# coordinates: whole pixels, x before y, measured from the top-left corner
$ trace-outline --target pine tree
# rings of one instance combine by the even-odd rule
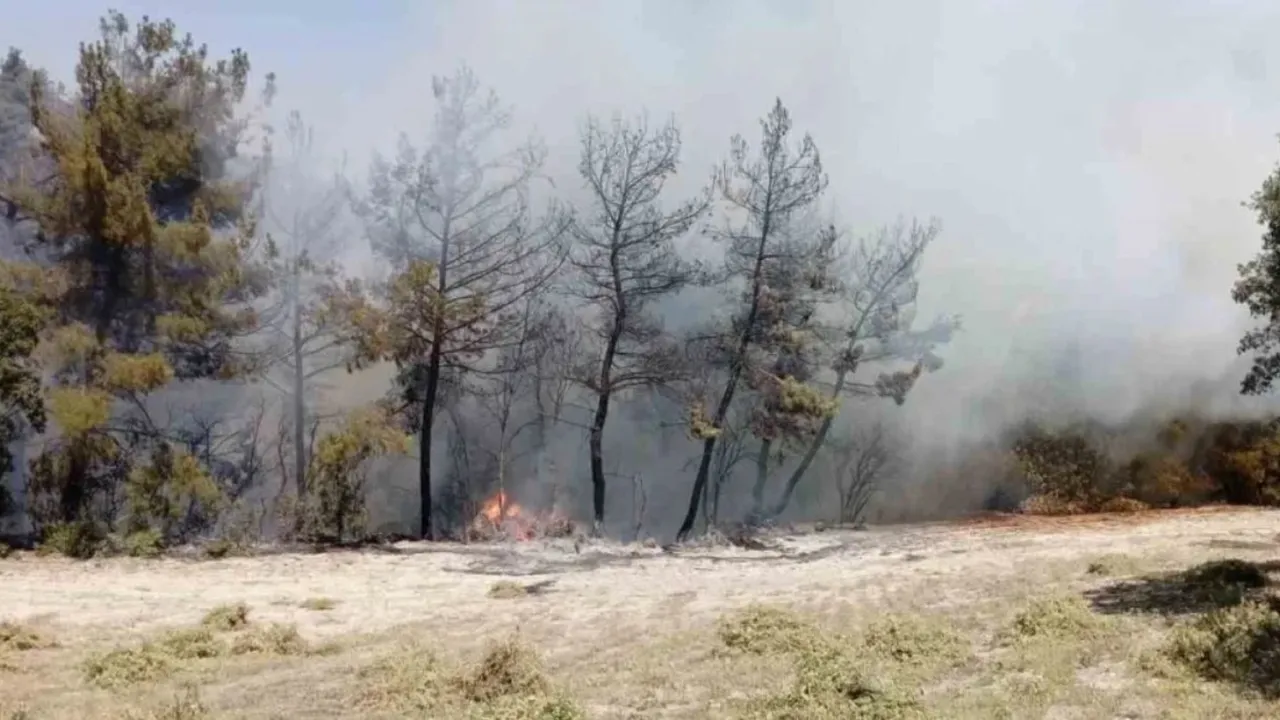
[[[251,261],[253,182],[231,179],[228,170],[244,138],[248,121],[236,113],[247,87],[250,60],[238,49],[227,60],[210,61],[207,48],[179,34],[173,22],[143,19],[135,26],[115,11],[101,21],[101,39],[80,46],[75,95],[67,99],[51,96],[40,76],[31,83],[31,117],[55,173],[47,184],[18,186],[9,193],[36,225],[39,250],[48,265],[41,291],[54,297],[58,317],[47,338],[47,403],[58,433],[33,464],[34,511],[41,519],[77,524],[90,519],[95,501],[112,493],[126,480],[130,524],[168,533],[198,505],[213,504],[218,490],[200,464],[169,444],[165,429],[152,423],[144,398],[177,379],[235,376],[247,370],[234,341],[257,325],[247,303],[266,289]]]

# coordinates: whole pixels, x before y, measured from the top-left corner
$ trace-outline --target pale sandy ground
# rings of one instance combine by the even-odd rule
[[[89,717],[86,707],[102,708],[102,695],[78,686],[70,667],[88,650],[171,626],[193,623],[215,605],[244,601],[258,620],[294,623],[309,638],[366,638],[344,660],[331,660],[327,671],[343,675],[385,643],[413,634],[463,656],[485,640],[518,630],[549,654],[552,669],[573,669],[575,688],[597,717],[710,717],[706,693],[683,682],[677,688],[647,689],[643,702],[621,689],[604,687],[611,671],[623,672],[613,653],[704,629],[729,610],[754,602],[790,604],[848,619],[885,610],[968,614],[999,597],[1003,607],[1049,590],[1080,590],[1109,581],[1082,573],[1090,558],[1126,554],[1146,569],[1177,569],[1212,558],[1276,559],[1280,512],[1244,509],[1063,522],[975,523],[818,532],[777,537],[775,550],[749,551],[734,547],[687,547],[675,551],[604,543],[538,542],[482,546],[402,544],[391,549],[209,560],[104,560],[80,562],[29,555],[0,561],[0,618],[43,626],[64,640],[45,677],[0,674],[0,700],[30,702],[34,717]],[[257,706],[260,678],[211,682],[211,702],[234,717],[324,717],[344,714],[322,704],[287,714]],[[499,579],[554,580],[547,593],[505,602],[486,597],[487,590]],[[306,610],[299,603],[320,596],[336,602],[328,612]],[[646,687],[661,680],[660,661],[642,683]],[[341,682],[312,672],[309,683]],[[1086,713],[1061,717],[1113,717]]]

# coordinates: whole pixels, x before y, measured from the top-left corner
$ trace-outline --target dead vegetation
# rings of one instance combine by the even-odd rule
[[[1100,629],[1102,621],[1080,597],[1063,595],[1035,599],[1015,614],[1009,626],[1002,636],[1006,641],[1015,642],[1030,640],[1070,640],[1090,636]]]
[[[313,597],[303,601],[299,606],[305,609],[320,612],[325,612],[336,608],[337,602],[331,598],[325,597]]]
[[[487,592],[487,596],[494,599],[509,599],[518,598],[545,593],[554,585],[554,580],[531,583],[523,583],[507,580],[503,580],[493,583]]]
[[[198,626],[168,630],[138,645],[115,648],[92,656],[83,663],[83,673],[89,683],[105,689],[120,689],[143,683],[152,683],[174,676],[204,661],[231,656],[266,655],[297,657],[332,652],[333,646],[313,646],[303,639],[295,626],[276,623],[258,625],[249,623],[247,604],[220,606],[208,612]]]
[[[887,720],[926,716],[920,697],[921,686],[933,670],[953,665],[969,655],[969,643],[936,618],[891,614],[877,618],[852,634],[834,632],[814,619],[780,607],[753,605],[721,620],[717,631],[722,644],[731,651],[788,658],[792,665],[792,683],[782,691],[750,699],[742,706],[743,718],[883,718]]]
[[[490,645],[476,664],[465,667],[451,667],[440,661],[435,653],[423,646],[405,646],[360,672],[361,687],[357,696],[357,704],[365,710],[377,712],[389,711],[415,717],[479,717],[491,720],[575,720],[586,717],[576,704],[553,686],[538,655],[516,637]]]
[[[1280,711],[1275,655],[1280,617],[1261,540],[1276,535],[1268,515],[1207,513],[1182,526],[1176,512],[1168,525],[1082,525],[1028,532],[961,527],[891,547],[891,534],[835,530],[802,537],[778,536],[779,547],[828,542],[846,549],[811,560],[799,549],[786,558],[734,547],[700,548],[698,556],[629,557],[624,564],[535,580],[476,577],[478,547],[452,553],[291,556],[183,566],[208,611],[177,626],[159,613],[132,637],[120,637],[123,627],[65,648],[48,642],[73,636],[52,620],[29,619],[6,626],[4,637],[27,650],[1,650],[17,668],[0,683],[17,691],[0,709],[53,720],[86,717],[209,720],[269,720],[280,717],[419,718],[486,720],[659,717],[739,720],[856,718],[978,720],[1030,717],[1170,719],[1269,717]],[[1100,600],[1156,586],[1201,600],[1121,609]],[[133,561],[117,561],[134,575],[122,588],[178,581]],[[1215,556],[1209,538],[1232,534],[1246,555],[1236,560]],[[551,551],[527,548],[498,554],[536,574],[529,562]],[[417,612],[377,627],[367,621],[400,605]],[[21,573],[68,566],[63,560],[20,562]],[[231,598],[209,589],[245,582]],[[523,601],[558,580],[558,592]],[[330,602],[343,613],[307,612]],[[583,557],[564,550],[547,561]],[[1082,553],[1062,553],[1067,537]],[[372,577],[387,577],[380,590],[368,584]],[[489,593],[511,599],[474,602]]]

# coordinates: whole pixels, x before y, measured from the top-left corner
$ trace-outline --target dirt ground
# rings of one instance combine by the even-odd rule
[[[1208,680],[1164,680],[1144,675],[1137,659],[1180,618],[1097,601],[1102,592],[1128,578],[1179,570],[1216,558],[1274,561],[1280,548],[1280,512],[1255,509],[1214,509],[1065,519],[990,517],[958,523],[775,535],[758,550],[706,543],[673,549],[566,540],[493,545],[401,544],[384,549],[201,560],[106,559],[83,562],[21,554],[0,561],[0,619],[32,629],[50,642],[0,661],[0,718],[183,717],[288,718],[367,717],[379,714],[353,705],[363,669],[412,640],[456,662],[470,662],[489,642],[517,636],[541,653],[551,678],[592,718],[737,718],[736,702],[783,680],[785,666],[720,653],[715,628],[728,614],[754,604],[783,606],[812,614],[836,632],[852,631],[888,613],[943,619],[974,644],[973,662],[922,684],[929,716],[1034,718],[1280,717],[1280,703]],[[138,643],[167,629],[196,625],[210,608],[233,603],[247,603],[254,623],[291,623],[308,642],[333,643],[333,651],[313,655],[227,658],[196,663],[171,677],[109,690],[85,681],[85,661],[108,649]],[[1098,612],[1114,615],[1117,630],[1071,658],[1022,652],[1014,664],[991,644],[1011,615],[1039,597],[1090,596]],[[204,715],[163,714],[180,687],[197,686]],[[531,584],[538,592],[507,599],[490,596],[500,580]],[[1008,680],[1033,676],[1034,694]],[[428,717],[400,709],[387,717]],[[1117,570],[1099,572],[1100,563],[1118,561]]]

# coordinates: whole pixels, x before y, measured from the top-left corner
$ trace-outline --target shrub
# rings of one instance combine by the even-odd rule
[[[157,642],[158,649],[175,659],[182,660],[191,660],[218,657],[226,653],[226,644],[207,627],[194,628],[170,631],[161,637]]]
[[[325,597],[308,598],[300,604],[302,608],[315,611],[328,611],[334,609],[337,603],[333,599]]]
[[[912,616],[900,615],[889,615],[872,623],[862,632],[861,643],[866,649],[877,656],[899,663],[918,665],[951,661],[964,656],[966,641],[944,625]]]
[[[123,542],[123,553],[131,557],[144,558],[156,558],[162,555],[164,551],[163,539],[159,531],[149,528],[144,528],[125,535]]]
[[[1215,610],[1175,629],[1163,652],[1171,661],[1206,679],[1235,683],[1273,697],[1280,697],[1280,602],[1273,598],[1262,601],[1251,601],[1232,607]]]
[[[1032,494],[1060,500],[1067,506],[1080,506],[1086,510],[1094,506],[1107,494],[1101,484],[1110,473],[1109,463],[1089,428],[1074,426],[1058,430],[1051,430],[1029,423],[1018,432],[1012,443],[1012,451],[1031,486]]]
[[[368,710],[386,710],[412,716],[443,717],[465,716],[499,720],[582,720],[585,716],[577,705],[554,689],[537,654],[514,638],[491,646],[476,666],[457,670],[445,667],[429,650],[407,646],[401,652],[383,659],[361,672],[364,682],[357,702]]]
[[[1054,596],[1034,600],[1014,616],[1004,635],[1005,639],[1014,641],[1028,639],[1068,640],[1089,636],[1096,632],[1101,623],[1101,618],[1094,614],[1084,600],[1076,596]]]
[[[237,655],[254,654],[294,656],[310,654],[310,645],[301,637],[295,625],[274,624],[252,629],[236,638],[231,648],[231,652]]]
[[[0,651],[24,651],[52,647],[57,644],[45,637],[28,626],[17,622],[0,622]]]
[[[250,609],[246,603],[240,603],[221,605],[214,608],[207,612],[202,619],[201,625],[216,631],[229,631],[236,630],[246,627],[249,622],[248,617]]]
[[[817,627],[792,611],[783,608],[753,604],[732,615],[721,620],[718,629],[719,638],[726,647],[754,654],[782,654],[803,651],[821,643],[822,636]]]
[[[41,542],[38,546],[38,552],[42,554],[57,554],[76,559],[87,559],[93,557],[101,547],[105,535],[92,523],[87,521],[65,523],[53,523],[43,529]]]
[[[746,703],[746,717],[773,720],[840,720],[846,718],[865,718],[869,720],[909,720],[926,717],[923,708],[914,693],[905,693],[893,687],[874,682],[854,660],[834,647],[808,647],[796,654],[794,676],[791,686],[781,693],[754,699]]]
[[[496,599],[509,599],[527,596],[529,594],[525,585],[517,582],[506,580],[494,582],[486,593],[488,597]]]
[[[1101,503],[1098,510],[1105,513],[1122,513],[1127,514],[1144,512],[1150,510],[1151,506],[1145,502],[1129,497],[1125,497],[1121,496],[1108,499]]]
[[[1214,493],[1214,482],[1202,472],[1192,470],[1182,459],[1153,453],[1139,454],[1129,461],[1122,470],[1123,478],[1116,484],[1123,484],[1126,492],[1134,501],[1157,507],[1173,507],[1199,505],[1211,499]],[[1115,510],[1122,513],[1127,510]]]
[[[152,682],[168,677],[175,669],[175,659],[159,645],[149,643],[138,647],[114,649],[103,654],[92,656],[84,664],[85,678],[92,684],[105,689],[116,689],[136,684]]]

